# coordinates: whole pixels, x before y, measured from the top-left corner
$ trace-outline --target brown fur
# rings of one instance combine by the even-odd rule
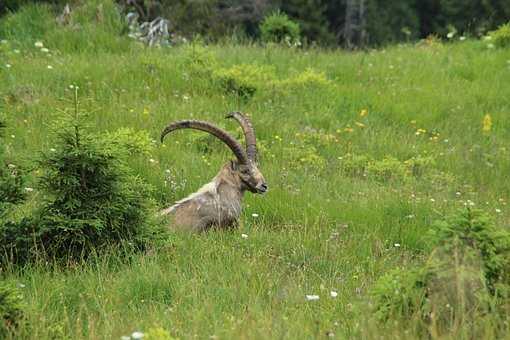
[[[225,164],[213,180],[194,193],[161,212],[161,214],[170,216],[170,226],[174,229],[198,232],[213,228],[227,228],[236,226],[242,207],[242,201],[244,193],[247,189],[253,192],[264,193],[267,188],[264,178],[254,163],[247,165],[241,165],[235,161],[231,161]]]

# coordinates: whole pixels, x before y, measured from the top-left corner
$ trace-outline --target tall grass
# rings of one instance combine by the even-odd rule
[[[7,149],[12,159],[30,166],[40,151],[50,149],[47,124],[70,105],[74,86],[78,86],[83,110],[91,113],[91,122],[98,131],[114,131],[125,127],[148,132],[155,140],[167,122],[190,117],[212,121],[240,136],[238,127],[222,118],[230,109],[251,113],[261,147],[261,168],[271,188],[266,197],[247,195],[239,230],[192,235],[174,234],[166,248],[143,254],[113,254],[63,268],[43,263],[20,269],[3,268],[0,275],[9,282],[21,284],[28,305],[27,324],[17,336],[24,338],[118,338],[134,331],[162,327],[178,338],[315,338],[334,334],[335,338],[368,337],[414,337],[397,324],[381,330],[370,313],[368,291],[376,279],[396,266],[404,266],[424,256],[428,248],[423,237],[431,222],[459,207],[474,205],[491,212],[499,224],[508,226],[510,186],[504,174],[509,173],[510,103],[510,59],[508,49],[490,49],[481,41],[393,46],[382,50],[351,53],[315,49],[303,50],[272,46],[226,44],[204,47],[214,60],[210,72],[192,73],[189,66],[200,47],[190,45],[150,50],[120,35],[123,23],[108,10],[111,3],[104,1],[102,21],[94,23],[98,2],[91,2],[73,22],[80,26],[59,28],[49,7],[31,6],[0,21],[0,71],[0,110],[8,114]],[[197,133],[176,134],[166,145],[155,144],[150,153],[131,158],[130,165],[156,189],[154,195],[161,207],[193,191],[210,179],[230,156],[228,150]],[[256,90],[251,98],[240,98],[225,91],[213,74],[246,63],[268,74],[270,81],[254,83]],[[429,156],[434,162],[421,176],[407,172],[405,160]],[[352,171],[351,155],[365,157],[372,170]],[[323,74],[327,81],[322,85],[307,78],[301,82],[306,73]],[[493,120],[490,130],[484,132],[481,125],[486,114]],[[319,301],[306,301],[307,293],[320,295]],[[38,200],[38,192],[33,192],[28,203]],[[34,45],[41,40],[48,52]],[[32,173],[29,186],[38,178]]]

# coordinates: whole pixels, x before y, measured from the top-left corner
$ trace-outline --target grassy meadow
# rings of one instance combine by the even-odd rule
[[[412,338],[418,335],[396,323],[378,324],[372,313],[369,290],[380,276],[395,267],[404,267],[428,255],[431,249],[424,236],[432,223],[464,207],[478,207],[489,213],[499,225],[509,227],[510,171],[510,49],[488,48],[485,41],[471,39],[453,42],[430,41],[357,52],[288,48],[281,46],[227,42],[210,45],[191,43],[168,48],[148,48],[124,36],[112,34],[107,15],[103,25],[83,24],[82,29],[58,31],[44,6],[30,10],[42,13],[38,22],[29,21],[30,11],[1,19],[0,32],[0,109],[8,118],[6,145],[9,159],[30,169],[28,187],[37,188],[36,158],[54,146],[50,123],[73,108],[74,88],[78,86],[79,110],[87,113],[94,132],[111,132],[128,128],[151,137],[150,148],[129,161],[136,173],[153,186],[153,197],[162,208],[198,189],[214,176],[224,162],[233,157],[227,147],[200,132],[178,132],[159,144],[159,132],[171,121],[191,118],[212,121],[241,138],[241,129],[223,116],[234,109],[250,114],[258,137],[262,170],[270,189],[264,197],[247,193],[239,229],[193,235],[173,233],[166,246],[143,253],[121,254],[114,252],[62,268],[48,263],[1,269],[2,279],[19,285],[27,303],[27,327],[21,326],[16,337],[34,339],[118,339],[135,331],[154,333],[166,331],[176,338],[222,339],[307,338]],[[452,329],[446,337],[468,337],[468,329]],[[40,195],[37,189],[29,193],[27,205],[36,205]],[[306,295],[318,295],[320,299],[308,301]],[[485,336],[493,334],[488,323]]]

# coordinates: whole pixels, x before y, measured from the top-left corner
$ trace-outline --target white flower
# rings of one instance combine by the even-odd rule
[[[74,89],[74,85],[70,84],[72,85],[69,85],[70,90],[71,89]]]
[[[458,40],[462,41],[466,40],[466,37],[464,36],[462,36],[458,38],[460,39]]]
[[[256,218],[259,217],[259,214],[255,213],[252,213],[252,217]]]
[[[11,68],[13,66],[10,64],[5,64],[6,69],[7,68]]]
[[[14,49],[13,52],[17,54],[19,54],[21,51],[17,49]]]
[[[53,69],[53,66],[49,65],[47,65],[48,70],[49,69]]]
[[[450,39],[454,37],[455,33],[456,32],[450,32],[447,34],[447,38]]]
[[[394,246],[394,247],[398,247],[397,248],[401,246],[399,243],[395,243]]]
[[[314,301],[319,300],[319,296],[317,295],[306,295],[306,300],[310,301]]]
[[[434,198],[430,198],[431,203],[432,202],[435,202],[435,199]]]
[[[132,339],[142,339],[144,336],[145,335],[141,332],[136,331],[131,334]]]
[[[248,235],[246,234],[241,234],[241,236],[243,239],[247,239],[248,237]]]
[[[30,187],[26,187],[25,189],[24,187],[25,192],[33,192],[34,190],[34,189]]]
[[[461,192],[456,192],[457,197],[458,196],[461,196]]]
[[[26,287],[25,284],[21,283],[18,283],[18,287],[21,288],[25,288]]]
[[[34,43],[35,47],[39,48],[43,48],[44,46],[42,42],[40,41],[38,41]]]
[[[151,158],[152,159],[149,159],[150,164],[151,163],[155,163],[156,161],[155,160]]]
[[[50,148],[51,153],[52,152],[56,152],[56,149],[52,148]]]
[[[494,210],[498,213],[501,213],[501,209],[497,208]]]
[[[10,137],[14,139],[15,137],[15,135],[10,135],[12,136]]]
[[[338,295],[339,294],[335,291],[331,291],[330,294],[330,295],[332,298],[336,298]]]
[[[48,53],[49,53],[49,49],[45,48],[41,48],[41,52]]]

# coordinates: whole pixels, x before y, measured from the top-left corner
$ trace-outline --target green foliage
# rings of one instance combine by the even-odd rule
[[[298,24],[289,19],[289,18],[284,12],[276,11],[264,18],[260,26],[260,29],[262,41],[267,42],[285,43],[292,46],[300,43],[300,29]]]
[[[426,287],[430,274],[426,268],[418,267],[410,269],[400,268],[396,268],[381,276],[371,291],[375,307],[377,318],[382,321],[387,321],[392,320],[397,317],[399,318],[406,317],[413,318],[420,312],[419,318],[426,317],[429,311],[425,310]]]
[[[437,222],[431,230],[431,241],[447,251],[451,251],[455,248],[463,249],[472,248],[480,252],[481,260],[484,270],[486,280],[489,287],[493,289],[500,283],[510,286],[510,232],[503,228],[496,226],[488,215],[479,210],[467,209],[460,213],[452,216],[445,220]]]
[[[498,29],[489,33],[489,35],[492,39],[494,43],[495,46],[502,47],[502,48],[510,46],[510,22],[507,23],[502,25],[498,27]]]
[[[54,150],[43,154],[40,164],[43,172],[40,178],[40,187],[47,195],[47,200],[39,213],[38,230],[43,249],[52,257],[59,258],[84,256],[94,250],[100,251],[104,247],[124,241],[134,242],[138,246],[143,245],[150,233],[148,222],[150,211],[149,188],[139,177],[134,175],[124,162],[118,147],[107,143],[102,139],[89,133],[83,123],[74,119],[69,120],[65,119],[60,123],[56,135],[57,139]]]
[[[148,340],[174,340],[175,338],[171,336],[170,332],[169,332],[165,329],[161,327],[153,327],[148,329],[148,331],[144,333],[144,338]]]
[[[103,137],[105,145],[113,145],[117,146],[119,151],[125,151],[127,156],[150,156],[154,150],[154,144],[148,132],[144,130],[140,130],[136,131],[131,128],[121,128],[117,130],[106,134]]]
[[[510,283],[508,272],[510,257],[510,232],[503,228],[495,226],[488,215],[479,210],[466,209],[442,221],[436,222],[431,230],[431,243],[434,250],[424,264],[404,269],[396,269],[386,274],[378,280],[372,291],[375,311],[380,320],[386,321],[391,319],[403,322],[409,326],[418,327],[420,332],[430,332],[437,335],[445,333],[452,329],[458,331],[462,329],[472,335],[482,331],[478,322],[485,317],[489,311],[505,313],[500,307],[506,304]]]
[[[81,258],[127,241],[135,248],[144,247],[157,232],[157,228],[149,224],[157,223],[150,216],[152,212],[152,202],[149,198],[150,194],[150,187],[131,171],[126,162],[130,153],[145,151],[148,147],[147,136],[142,132],[135,134],[128,130],[122,130],[104,137],[90,133],[81,118],[65,117],[57,123],[55,147],[43,154],[39,162],[41,170],[39,188],[46,199],[31,218],[26,218],[18,223],[8,223],[0,229],[1,243],[1,251],[11,262],[21,263],[39,256],[46,256],[55,260]],[[128,142],[124,140],[133,135],[139,138]]]
[[[5,338],[14,331],[14,330],[22,320],[25,306],[22,295],[19,290],[6,283],[0,281],[0,337]]]
[[[218,85],[222,88],[225,93],[235,95],[245,99],[251,98],[261,88],[265,86],[274,79],[274,73],[271,67],[265,66],[260,66],[252,64],[239,64],[229,68],[222,68],[215,70],[213,76]]]

